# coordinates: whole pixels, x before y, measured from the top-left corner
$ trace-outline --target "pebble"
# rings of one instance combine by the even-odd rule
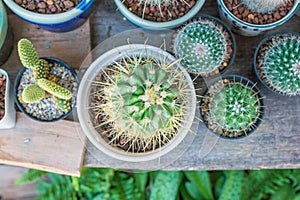
[[[4,117],[5,113],[5,98],[6,80],[4,75],[0,74],[0,120]]]

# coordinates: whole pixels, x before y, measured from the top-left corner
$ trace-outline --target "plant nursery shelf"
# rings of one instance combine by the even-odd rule
[[[262,90],[265,97],[265,115],[262,123],[256,131],[246,138],[237,140],[228,140],[220,139],[208,131],[202,122],[194,134],[195,138],[192,143],[178,159],[162,168],[166,170],[206,170],[231,169],[291,168],[300,168],[300,97],[290,98],[276,95],[267,90],[262,84],[258,83],[258,87]],[[18,112],[16,128],[9,130],[1,130],[0,139],[0,163],[45,169],[61,173],[77,175],[80,170],[82,158],[84,157],[83,165],[91,167],[105,167],[120,168],[119,163],[109,159],[99,159],[103,153],[93,148],[91,144],[87,142],[88,151],[84,154],[84,143],[77,133],[75,127],[76,122],[72,122],[65,120],[52,124],[39,123],[26,118]],[[57,34],[44,31],[19,19],[14,14],[9,14],[9,21],[14,30],[15,42],[25,37],[31,40],[37,48],[40,56],[56,56],[67,62],[73,67],[78,69],[90,50],[91,46],[95,46],[109,37],[121,32],[137,28],[123,19],[122,15],[118,12],[112,0],[95,1],[94,12],[88,22],[82,27],[72,32]],[[255,49],[259,42],[267,34],[277,31],[300,31],[300,20],[299,16],[294,16],[285,24],[263,35],[250,38],[236,35],[237,45],[237,54],[234,64],[227,70],[225,74],[236,74],[245,76],[255,82],[259,82],[253,70],[253,57]],[[3,67],[10,75],[13,80],[21,65],[18,59],[15,46],[12,54]],[[216,0],[207,0],[199,13],[218,16]],[[133,167],[129,165],[125,168],[144,170],[158,169],[154,165],[140,164]],[[197,86],[203,87],[201,80]],[[95,153],[99,155],[98,159],[94,158]],[[26,143],[27,137],[31,140]],[[10,155],[4,153],[10,151]]]

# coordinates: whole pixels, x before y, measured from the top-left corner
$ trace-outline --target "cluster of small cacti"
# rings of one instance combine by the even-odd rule
[[[111,141],[125,140],[124,143],[130,142],[130,151],[144,151],[157,148],[166,143],[174,136],[180,127],[185,114],[186,106],[191,91],[188,88],[187,82],[182,71],[177,70],[174,63],[167,64],[158,62],[146,57],[147,58],[124,58],[124,60],[108,67],[105,74],[111,74],[106,78],[106,82],[97,82],[99,86],[97,93],[103,101],[96,102],[94,106],[98,111],[101,119],[104,119],[103,124],[111,123],[111,131],[114,135]],[[137,142],[143,146],[136,147]]]
[[[285,95],[290,96],[300,95],[300,36],[292,34],[280,34],[275,36],[259,49],[259,56],[257,59],[257,66],[259,73],[262,78],[270,88],[277,92]]]
[[[225,78],[225,79],[219,81],[209,88],[208,92],[205,96],[206,99],[204,101],[207,103],[202,104],[203,112],[207,113],[204,118],[207,123],[209,128],[222,136],[227,137],[239,137],[242,135],[247,135],[248,132],[256,127],[256,123],[260,116],[261,109],[260,96],[254,91],[252,86],[250,86],[249,82],[245,84],[241,82]]]
[[[21,62],[24,67],[33,69],[34,75],[35,83],[27,86],[22,92],[20,101],[26,103],[33,103],[41,100],[50,96],[48,95],[51,94],[55,100],[57,105],[62,111],[66,112],[71,109],[71,104],[70,100],[72,97],[72,92],[58,84],[56,79],[52,76],[50,76],[50,70],[49,63],[43,59],[39,59],[36,51],[32,44],[29,40],[25,39],[21,39],[18,43],[18,51]]]
[[[254,12],[263,13],[268,13],[273,12],[275,9],[280,8],[278,7],[289,0],[241,0],[241,4],[245,5],[248,9]]]
[[[228,65],[227,60],[227,41],[224,35],[224,31],[220,25],[218,25],[214,22],[204,18],[198,18],[200,19],[191,22],[185,25],[178,33],[175,39],[174,44],[174,48],[175,54],[178,58],[182,59],[181,62],[184,67],[190,72],[194,74],[199,74],[203,76],[212,72],[216,71],[221,66],[225,67]]]

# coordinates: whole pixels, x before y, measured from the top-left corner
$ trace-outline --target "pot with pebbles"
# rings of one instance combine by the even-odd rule
[[[175,56],[181,60],[181,64],[187,69],[187,71],[195,75],[198,75],[203,78],[208,77],[215,76],[220,73],[223,73],[233,63],[236,53],[236,43],[235,38],[229,27],[220,20],[214,17],[206,15],[199,16],[200,17],[189,22],[180,28],[177,33],[173,43]]]
[[[230,75],[228,76],[224,76],[220,79],[216,81],[203,90],[203,92],[200,104],[201,108],[201,115],[207,127],[214,133],[221,138],[234,139],[245,137],[249,135],[260,125],[264,111],[263,97],[261,95],[259,90],[256,85],[245,77],[234,75]]]
[[[193,83],[189,75],[173,56],[159,48],[148,45],[140,44],[130,44],[115,48],[103,54],[94,61],[83,76],[78,92],[77,100],[78,104],[77,108],[79,121],[84,132],[92,143],[100,150],[106,154],[118,160],[132,162],[140,162],[153,160],[159,158],[172,150],[185,138],[191,127],[194,119],[196,108],[196,96]]]
[[[274,28],[284,23],[290,19],[298,9],[300,0],[218,0],[219,12],[221,18],[225,21],[231,26],[232,30],[242,35],[247,36],[253,36],[258,35],[266,31]]]
[[[7,60],[12,50],[13,46],[13,34],[10,28],[8,23],[7,14],[4,6],[1,0],[0,2],[0,66]]]
[[[16,112],[14,106],[13,95],[12,90],[10,86],[10,80],[8,74],[2,69],[0,69],[0,129],[5,129],[12,128],[15,126],[16,116]]]
[[[77,90],[78,80],[75,72],[71,67],[59,59],[51,57],[43,57],[39,58],[31,42],[26,39],[21,39],[18,44],[18,52],[23,66],[18,73],[14,85],[14,93],[15,101],[19,109],[27,116],[35,120],[45,122],[53,122],[67,117],[71,112],[75,105],[76,99],[75,94]]]
[[[43,29],[54,32],[65,32],[73,30],[77,28],[83,24],[92,12],[92,5],[94,2],[94,0],[42,0],[37,1],[29,0],[4,0],[5,4],[17,15],[24,20],[31,23],[39,25]]]
[[[129,21],[138,26],[146,29],[155,30],[171,29],[179,26],[190,19],[197,14],[204,4],[205,0],[113,0],[120,11]]]
[[[255,52],[254,59],[254,69],[259,80],[269,89],[277,94],[281,94],[287,96],[300,96],[300,33],[286,32],[284,33],[276,33],[267,37],[260,42]]]

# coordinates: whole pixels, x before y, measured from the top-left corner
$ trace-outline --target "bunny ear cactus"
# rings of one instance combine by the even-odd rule
[[[39,61],[39,59],[36,51],[32,43],[27,39],[20,39],[18,43],[18,52],[22,65],[26,67],[27,68],[36,68]]]
[[[36,81],[37,85],[49,93],[55,96],[56,97],[66,100],[68,100],[72,98],[72,92],[65,88],[61,86],[46,79],[42,78],[37,80]]]
[[[241,0],[241,4],[245,5],[248,9],[254,12],[263,13],[268,13],[272,12],[280,6],[285,3],[289,1],[287,0]]]
[[[43,59],[40,59],[37,63],[35,68],[34,71],[34,79],[36,80],[42,78],[48,79],[48,78],[50,74],[50,69],[49,65],[47,61]]]
[[[28,85],[23,91],[21,97],[22,97],[22,101],[26,103],[33,103],[42,100],[44,97],[45,99],[45,91],[37,85],[35,84],[30,84],[32,85]]]
[[[178,61],[168,64],[161,63],[147,58],[124,58],[124,60],[118,62],[114,65],[108,67],[105,72],[107,82],[97,82],[101,86],[98,93],[104,101],[97,104],[94,107],[101,108],[98,115],[103,114],[104,121],[103,124],[111,123],[111,131],[114,135],[112,141],[123,139],[131,143],[130,152],[154,150],[166,143],[175,135],[179,128],[185,114],[186,104],[191,91],[189,90],[184,76],[182,72],[175,68]],[[107,75],[112,73],[114,75]]]
[[[260,49],[258,53],[257,60],[257,66],[259,73],[262,78],[271,89],[281,94],[289,96],[293,96],[300,95],[300,36],[295,34],[280,34],[274,36],[271,40],[264,44]]]
[[[188,71],[194,74],[200,74],[202,75],[217,71],[218,74],[218,68],[221,66],[225,68],[228,64],[228,54],[227,50],[228,42],[225,36],[225,33],[222,26],[217,24],[214,22],[204,18],[198,18],[200,19],[191,22],[187,24],[178,32],[174,42],[174,50],[177,57],[182,59],[181,63]]]

